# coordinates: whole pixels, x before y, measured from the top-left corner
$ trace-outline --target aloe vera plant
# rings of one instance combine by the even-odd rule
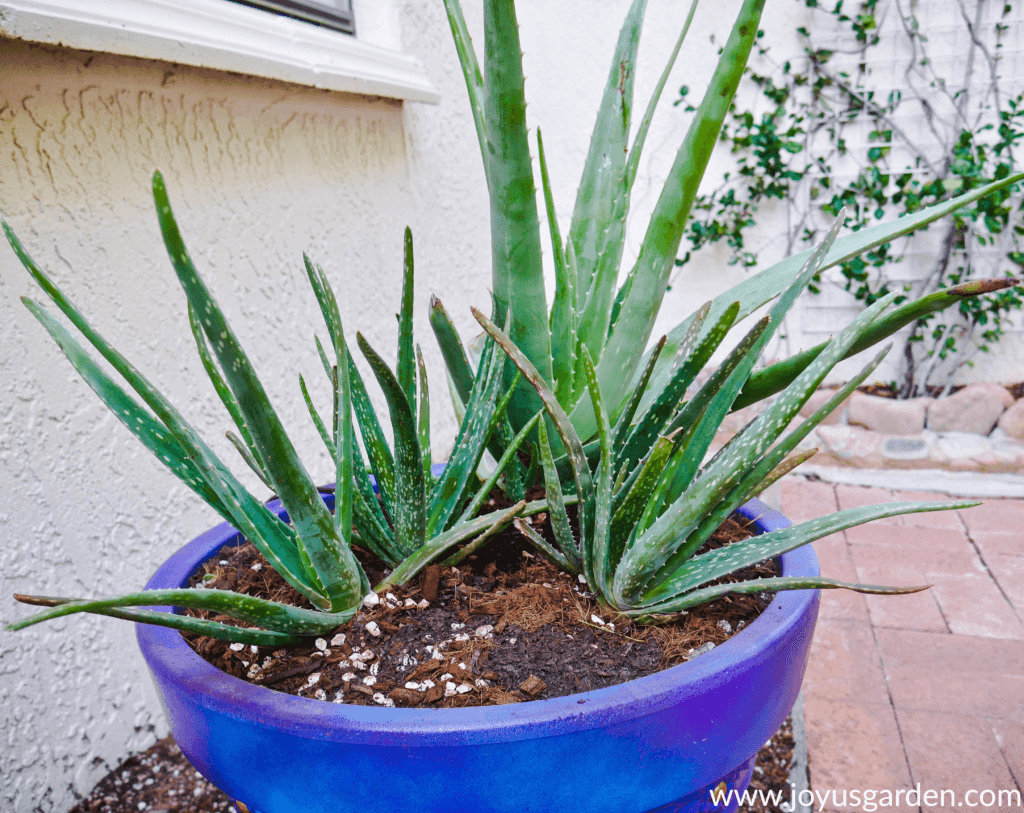
[[[303,379],[300,383],[309,411],[334,461],[336,482],[333,515],[303,465],[250,362],[190,258],[173,215],[161,175],[152,177],[156,210],[168,254],[188,300],[190,322],[202,363],[239,433],[227,433],[246,462],[279,497],[291,521],[285,522],[253,496],[158,390],[90,325],[84,316],[28,254],[5,222],[3,230],[21,262],[61,312],[134,391],[134,396],[96,363],[68,328],[30,297],[22,299],[96,394],[162,463],[254,544],[272,567],[314,607],[310,610],[216,589],[182,589],[139,592],[103,599],[16,595],[20,601],[50,608],[9,626],[14,630],[73,613],[88,612],[196,632],[213,637],[254,644],[286,644],[308,635],[323,634],[350,620],[372,587],[351,549],[354,543],[374,553],[392,568],[385,584],[401,584],[438,557],[465,555],[525,508],[523,500],[504,510],[478,515],[480,507],[533,424],[510,440],[491,477],[481,485],[474,475],[487,441],[502,422],[508,397],[500,397],[507,359],[492,342],[483,349],[452,456],[437,477],[432,476],[429,440],[429,398],[422,358],[412,338],[412,238],[407,229],[397,370],[393,372],[360,334],[356,339],[386,397],[395,436],[389,446],[346,342],[335,296],[322,270],[306,259],[306,271],[326,324],[333,360],[317,338],[319,353],[335,394],[329,430],[313,405]],[[255,626],[246,628],[143,608],[170,606],[209,610]],[[354,438],[356,423],[361,433],[366,460]],[[516,478],[505,477],[515,490]]]
[[[649,392],[661,392],[674,374],[675,361],[693,335],[694,315],[681,320],[669,333],[657,358],[647,348],[695,196],[755,40],[765,0],[743,0],[710,82],[680,145],[651,216],[635,262],[628,268],[621,267],[630,196],[648,130],[662,91],[685,38],[696,7],[694,0],[673,50],[640,121],[633,125],[633,90],[639,44],[647,0],[632,0],[614,51],[567,233],[563,236],[557,219],[540,129],[536,134],[539,181],[546,210],[555,281],[554,296],[550,306],[545,298],[541,227],[525,113],[526,99],[514,0],[491,0],[484,4],[484,61],[480,66],[458,0],[444,0],[467,88],[491,199],[492,283],[502,327],[551,390],[579,436],[595,450],[600,427],[588,393],[586,358],[591,358],[609,416],[619,418],[644,375],[650,376]],[[821,271],[897,238],[1024,178],[1018,173],[940,205],[837,238],[817,266]],[[733,322],[744,318],[785,292],[812,253],[810,249],[762,270],[713,300],[696,338],[704,340],[737,301]],[[913,320],[1006,281],[999,280],[973,288],[955,289],[876,317],[851,352],[857,352],[884,339]],[[807,352],[756,372],[730,409],[737,409],[780,391],[806,368],[815,352]],[[457,392],[465,399],[472,377],[463,344],[438,301],[430,316]],[[539,408],[532,388],[521,384],[509,407],[513,425],[520,428]]]
[[[767,314],[749,330],[705,384],[687,399],[686,390],[735,321],[742,307],[734,302],[713,323],[711,303],[699,310],[684,338],[666,386],[648,392],[653,367],[667,345],[664,339],[656,346],[638,387],[629,393],[627,407],[614,423],[610,418],[596,366],[585,347],[581,351],[588,394],[598,428],[597,464],[591,464],[578,431],[539,370],[503,330],[478,311],[474,313],[489,336],[498,342],[538,394],[549,422],[565,447],[577,509],[578,537],[572,531],[545,423],[537,424],[555,546],[546,542],[527,524],[515,519],[517,528],[561,566],[582,575],[603,605],[622,614],[648,620],[664,619],[729,592],[752,592],[815,588],[847,588],[870,593],[905,593],[925,589],[852,584],[826,578],[775,577],[722,583],[723,577],[826,536],[875,519],[907,513],[971,507],[977,502],[905,502],[851,509],[714,549],[702,550],[709,537],[734,510],[814,454],[815,450],[797,451],[798,444],[877,367],[889,348],[885,348],[823,406],[791,430],[787,428],[833,366],[858,346],[897,296],[894,292],[868,308],[810,358],[781,394],[705,463],[704,459],[719,426],[750,377],[755,362],[795,299],[819,269],[840,227],[839,221]],[[645,396],[649,405],[634,419]]]

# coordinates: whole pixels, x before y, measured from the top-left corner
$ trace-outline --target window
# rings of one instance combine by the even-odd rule
[[[436,103],[440,97],[420,63],[400,50],[395,0],[202,0],[0,0],[0,36],[218,69],[340,91]],[[356,15],[361,19],[357,36],[340,32],[346,23],[351,33]],[[281,13],[267,14],[268,6]]]
[[[234,1],[307,22],[350,34],[354,33],[353,13],[350,0],[324,0],[320,2],[293,0],[234,0]]]

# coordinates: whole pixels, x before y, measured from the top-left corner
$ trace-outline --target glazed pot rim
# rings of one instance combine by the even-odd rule
[[[816,610],[817,590],[780,591],[759,617],[729,640],[693,660],[632,681],[569,696],[504,705],[441,709],[395,708],[348,705],[286,694],[230,676],[196,654],[176,629],[139,624],[135,626],[140,647],[156,681],[170,680],[208,711],[262,724],[320,740],[353,741],[368,737],[385,737],[394,745],[408,738],[409,744],[454,744],[514,741],[600,728],[661,710],[688,697],[702,694],[771,659],[806,614]],[[180,586],[212,553],[240,536],[225,522],[191,541],[168,559],[156,572],[145,588]],[[790,526],[786,517],[758,500],[752,500],[737,510],[764,533]],[[818,575],[817,558],[809,545],[781,555],[783,575]],[[169,613],[173,608],[152,608]]]

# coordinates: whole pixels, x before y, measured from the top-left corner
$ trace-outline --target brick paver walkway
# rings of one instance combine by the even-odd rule
[[[803,690],[812,788],[820,792],[862,789],[891,790],[915,788],[954,791],[956,804],[921,804],[920,811],[947,810],[974,802],[978,811],[1020,811],[1018,804],[983,805],[991,796],[964,796],[969,791],[1017,790],[1024,794],[1024,500],[1002,499],[960,512],[935,512],[885,519],[815,542],[823,575],[851,581],[897,585],[932,584],[931,590],[907,596],[867,596],[847,591],[823,591],[821,610]],[[942,500],[944,496],[794,480],[782,482],[782,510],[794,523],[852,506],[906,499]],[[865,810],[867,806],[836,805],[830,797],[826,810]],[[904,805],[880,810],[918,811],[917,805]]]

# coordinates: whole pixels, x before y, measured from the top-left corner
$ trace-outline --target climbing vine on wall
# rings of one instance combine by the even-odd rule
[[[702,248],[724,241],[732,263],[752,267],[759,261],[752,238],[761,222],[784,223],[784,253],[798,251],[846,207],[848,228],[857,229],[937,203],[1011,173],[1024,136],[1024,101],[1015,72],[1004,64],[1013,6],[993,0],[865,0],[857,4],[799,0],[816,22],[796,30],[803,53],[780,63],[762,46],[758,68],[749,69],[722,134],[734,153],[735,165],[714,189],[697,200],[689,233],[689,250],[676,264],[685,266]],[[989,196],[952,217],[923,269],[901,270],[901,265],[913,252],[913,242],[887,243],[840,266],[839,283],[865,306],[900,287],[917,296],[974,278],[1020,275],[1024,262],[1021,193],[1014,189]],[[913,325],[904,340],[902,378],[895,384],[902,398],[947,389],[956,370],[1001,339],[1009,325],[1009,315],[1023,305],[1019,289],[1009,288],[992,296],[965,301],[956,312],[936,314]],[[689,106],[685,86],[676,104]],[[936,23],[939,9],[945,13],[943,24]]]

